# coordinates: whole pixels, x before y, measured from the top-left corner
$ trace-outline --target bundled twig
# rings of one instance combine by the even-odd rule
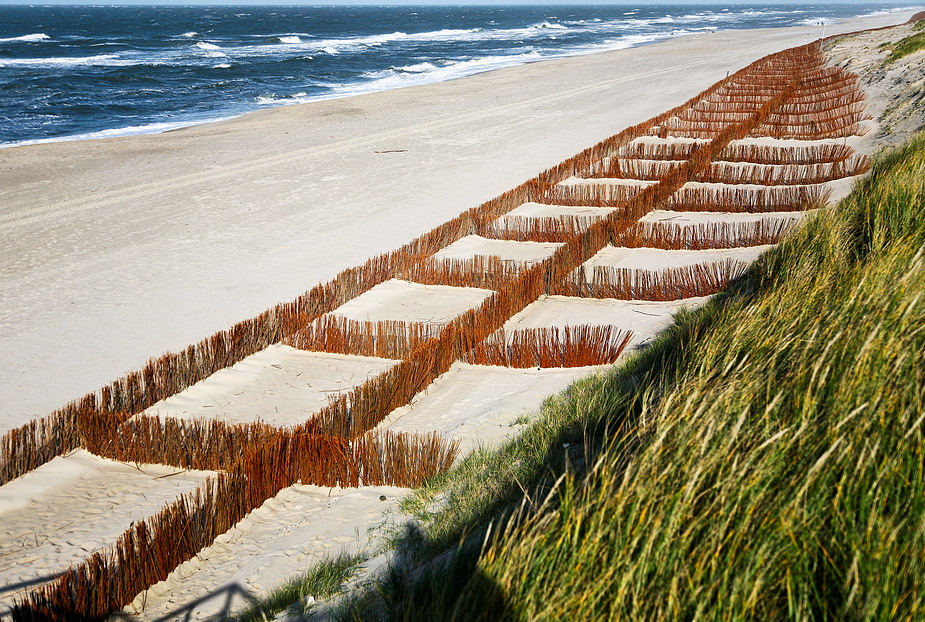
[[[545,204],[569,206],[604,207],[621,208],[646,188],[649,184],[617,184],[595,183],[561,184],[550,189],[546,195],[536,202]]]
[[[735,162],[746,162],[756,164],[803,165],[843,162],[853,157],[862,158],[848,145],[833,143],[825,143],[804,145],[782,146],[741,143],[732,143],[718,157],[718,161]]]
[[[688,159],[694,153],[693,148],[685,159],[681,160],[649,159],[617,158],[609,158],[601,162],[592,172],[590,177],[599,178],[633,179],[647,181],[657,181],[672,173]]]
[[[793,125],[768,125],[757,128],[752,135],[757,136],[770,136],[781,139],[813,140],[843,138],[865,135],[870,129],[867,125],[847,119],[823,123],[812,123]]]
[[[850,159],[866,160],[866,156],[859,156],[851,146],[835,143],[825,143],[802,145],[769,145],[745,143],[732,143],[716,156],[716,162],[736,162],[771,165],[807,165],[843,162]],[[699,145],[691,142],[634,142],[622,149],[620,153],[620,158],[644,160],[683,160],[688,158]]]
[[[731,223],[723,222],[689,225],[661,222],[649,222],[639,223],[612,238],[611,244],[618,247],[635,248],[643,247],[670,250],[701,250],[746,247],[773,244],[777,244],[797,227],[797,221],[790,219],[774,218],[745,223]]]
[[[414,266],[400,275],[401,279],[428,285],[444,285],[497,290],[510,280],[514,278],[525,269],[524,265],[511,260],[505,260],[495,255],[478,255],[467,258],[447,258],[443,259],[431,258]]]
[[[438,334],[441,327],[426,323],[388,320],[375,322],[355,320],[332,314],[326,314],[302,330],[286,338],[282,343],[303,350],[378,357],[388,359],[403,359],[424,343]]]
[[[57,411],[46,417],[32,421],[5,434],[0,441],[0,486],[47,462],[57,456],[62,455],[80,446],[80,434],[78,426],[78,408],[74,403]]]
[[[618,158],[645,160],[687,160],[695,150],[703,145],[702,141],[662,141],[652,142],[657,139],[637,140],[621,148],[617,155]]]
[[[526,241],[546,243],[557,242],[564,242],[585,230],[592,224],[602,218],[602,216],[586,215],[581,216],[565,215],[564,216],[536,217],[507,216],[492,223],[479,233],[485,238],[518,241]]]
[[[353,441],[351,446],[361,480],[369,485],[388,485],[408,487],[418,487],[437,474],[445,471],[451,466],[458,454],[459,441],[448,442],[436,433],[425,434],[399,433],[386,431],[379,433],[369,433]]]
[[[750,264],[727,259],[722,261],[658,270],[631,269],[606,266],[594,266],[588,278],[585,270],[579,270],[558,285],[553,293],[566,296],[595,298],[608,298],[628,300],[669,301],[693,297],[712,295],[726,288],[731,281],[745,273]]]
[[[805,186],[773,187],[764,188],[709,186],[685,186],[675,193],[665,204],[664,208],[677,211],[710,212],[755,213],[811,210],[824,206],[831,193],[831,188],[824,185]]]
[[[465,356],[464,361],[474,364],[517,368],[567,368],[611,364],[615,362],[632,338],[632,332],[619,330],[612,326],[577,325],[562,328],[552,327],[526,329],[505,333],[503,329],[496,332]]]
[[[836,162],[812,164],[761,164],[714,162],[708,169],[697,176],[696,181],[705,183],[742,184],[773,186],[813,185],[864,173],[870,169],[870,160],[865,156],[856,156]]]
[[[352,441],[278,432],[236,454],[232,470],[209,479],[194,492],[182,496],[155,515],[132,525],[112,547],[95,553],[51,582],[29,593],[14,607],[13,616],[16,621],[63,621],[101,619],[131,603],[137,594],[167,577],[176,566],[190,559],[252,511],[284,488],[300,481],[329,485],[418,485],[450,467],[458,452],[458,442],[449,443],[434,433],[425,435],[385,433],[368,436]],[[312,479],[310,474],[326,470],[318,464],[332,466],[319,478]]]

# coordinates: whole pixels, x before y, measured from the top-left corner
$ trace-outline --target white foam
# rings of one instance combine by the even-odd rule
[[[545,21],[538,24],[533,25],[532,28],[541,29],[549,29],[566,30],[567,27],[561,24],[557,23],[552,23]]]
[[[492,70],[526,63],[542,58],[538,52],[532,50],[523,54],[508,56],[488,56],[459,62],[447,61],[438,66],[428,62],[363,74],[366,82],[339,85],[334,89],[341,95],[350,95],[440,82]]]
[[[437,66],[428,62],[423,62],[421,63],[413,64],[397,68],[393,68],[395,71],[411,73],[421,73],[436,70]]]
[[[916,5],[912,6],[899,6],[889,9],[860,14],[856,17],[862,18],[867,17],[874,17],[888,15],[896,12],[915,11],[919,11],[925,9],[925,5]]]
[[[15,42],[36,42],[50,39],[50,37],[43,33],[35,33],[33,34],[25,35],[17,37],[4,38],[0,38],[0,43]]]
[[[836,20],[830,18],[822,17],[812,17],[798,23],[801,25],[812,26],[831,25],[839,22]]]
[[[400,31],[386,34],[349,38],[323,39],[307,43],[329,53],[335,53],[328,50],[344,51],[354,49],[383,46],[395,42],[434,41],[454,41],[464,38],[470,41],[486,39],[498,38],[497,33],[508,33],[517,31],[490,30],[486,31],[479,28],[473,29],[443,29],[435,31],[427,31],[419,33],[407,33]]]
[[[196,42],[196,47],[201,49],[208,50],[220,50],[221,48],[217,45],[205,42]]]
[[[223,116],[214,118],[193,120],[178,122],[166,122],[116,128],[61,137],[29,140],[5,143],[0,143],[0,149],[14,147],[57,142],[62,142],[82,140],[89,140],[158,133],[206,123],[224,121],[234,118],[234,116]]]
[[[89,57],[55,57],[14,59],[10,58],[0,58],[0,67],[35,66],[124,66],[136,64],[132,61],[121,59],[116,55],[108,54]]]
[[[287,44],[299,44],[304,43],[299,36],[291,35],[286,36],[281,36],[277,37],[280,43]]]
[[[260,96],[256,98],[257,105],[268,106],[283,105],[297,103],[304,103],[312,100],[311,99],[306,92],[300,92],[289,96],[285,96],[281,97],[277,96]]]

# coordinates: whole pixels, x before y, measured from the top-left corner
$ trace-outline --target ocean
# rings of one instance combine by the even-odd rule
[[[149,133],[231,117],[257,109],[443,81],[499,68],[541,60],[624,48],[703,31],[815,25],[822,35],[825,25],[850,17],[914,8],[909,4],[857,4],[731,5],[475,6],[198,6],[0,6],[0,147],[53,141]]]

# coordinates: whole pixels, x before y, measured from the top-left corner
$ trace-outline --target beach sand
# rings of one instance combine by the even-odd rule
[[[621,51],[535,63],[444,83],[256,112],[233,120],[153,135],[0,149],[0,432],[5,432],[108,383],[166,351],[174,351],[284,301],[381,251],[386,251],[512,187],[602,139],[688,99],[716,81],[768,53],[808,42],[822,34],[817,26],[788,29],[707,33]],[[910,14],[896,13],[827,26],[827,34],[904,22]]]
[[[0,150],[0,289],[0,433],[106,383],[166,350],[175,350],[297,294],[508,189],[594,143],[685,100],[731,72],[768,53],[810,41],[819,32],[806,28],[699,35],[620,52],[533,64],[436,85],[253,113],[235,120],[158,135]],[[383,518],[395,512],[407,489],[372,487],[343,491],[296,485],[282,492],[126,608],[143,620],[166,615],[203,619],[244,603],[329,555],[379,548],[383,542]],[[290,425],[324,404],[328,394],[349,388],[393,362],[378,359],[302,353],[285,346],[274,346],[151,408],[163,416],[186,417],[219,413],[229,419]],[[462,442],[464,451],[514,435],[547,396],[596,368],[515,370],[457,363],[408,406],[393,411],[379,428],[397,431],[436,431]],[[652,339],[680,307],[704,304],[704,298],[662,303],[543,297],[509,320],[506,330],[585,323],[635,331],[628,352]],[[355,319],[405,319],[440,324],[484,299],[488,291],[418,285],[392,280],[343,305],[336,313]],[[764,247],[725,251],[603,250],[589,265],[642,268],[699,263],[729,257],[752,260]],[[491,253],[532,262],[554,249],[468,237],[444,252],[449,258]],[[22,487],[27,478],[60,469],[60,459],[14,483],[0,502],[22,509],[32,502]],[[78,539],[23,575],[22,582],[69,559],[88,543]],[[845,31],[904,21],[910,14],[894,14],[834,27]],[[686,214],[686,223],[753,221],[753,215]],[[526,205],[522,216],[566,215],[568,209]],[[302,371],[327,374],[306,395]],[[289,412],[265,411],[268,393]],[[15,549],[21,534],[10,530],[6,538]],[[29,530],[22,510],[16,528]],[[653,211],[649,221],[673,217]],[[187,487],[199,482],[200,474],[190,474]]]

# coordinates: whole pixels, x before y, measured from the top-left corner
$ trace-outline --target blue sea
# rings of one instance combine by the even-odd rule
[[[821,26],[851,17],[912,8],[912,4],[866,4],[731,5],[475,6],[196,6],[0,6],[0,146],[154,132],[235,116],[257,109],[443,81],[489,70],[541,60],[624,48],[697,32],[806,25]]]

